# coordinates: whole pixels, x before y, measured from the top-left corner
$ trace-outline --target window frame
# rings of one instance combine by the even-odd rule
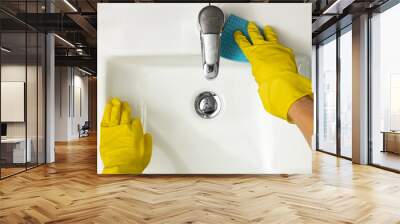
[[[374,18],[374,14],[380,14],[400,4],[400,0],[389,0],[375,9],[368,11],[368,30],[367,34],[368,42],[368,70],[367,68],[368,76],[368,109],[367,113],[368,121],[368,144],[367,163],[368,165],[379,168],[385,170],[397,173],[400,173],[400,170],[378,164],[373,162],[373,132],[372,121],[373,117],[372,108],[372,96],[373,92],[372,83],[372,59],[373,55],[372,46],[373,37],[372,32],[373,31],[372,24],[372,19]]]
[[[25,166],[21,170],[8,175],[3,175],[2,170],[3,169],[0,165],[0,180],[2,180],[38,167],[47,163],[47,92],[47,46],[48,42],[47,37],[48,33],[37,29],[17,18],[7,11],[1,9],[1,13],[5,14],[14,20],[21,24],[22,29],[17,31],[6,31],[0,30],[0,47],[2,44],[2,35],[8,33],[20,33],[25,35],[25,73],[24,119],[25,125],[25,134],[23,138],[25,139]],[[27,85],[28,81],[27,77],[28,71],[28,34],[32,34],[36,36],[36,45],[35,49],[36,53],[36,59],[33,64],[36,66],[35,72],[36,78],[36,92],[34,93],[36,98],[36,123],[36,135],[35,137],[37,141],[35,164],[28,166],[27,152],[28,132],[27,99]],[[39,86],[38,77],[39,73],[38,69],[39,65],[39,34],[43,34],[42,37],[41,42],[43,49],[41,49],[43,61],[41,75],[42,75],[43,93],[42,106],[44,110],[43,119],[42,121],[44,126],[42,152],[45,152],[42,156],[43,162],[39,162],[39,146],[38,142],[39,134],[39,100],[38,96],[39,90]],[[0,53],[0,82],[2,78],[1,71],[3,58]],[[32,2],[36,4],[36,11],[39,12],[39,0]],[[22,1],[25,3],[25,19],[26,21],[27,6],[26,1]],[[1,156],[1,143],[0,145],[0,158]],[[46,6],[45,13],[49,9]],[[0,111],[2,109],[0,104]]]
[[[340,37],[348,32],[352,32],[352,23],[350,23],[338,30],[335,33],[320,41],[316,45],[316,89],[317,91],[319,88],[320,81],[319,66],[319,52],[318,50],[321,44],[326,44],[332,41],[336,41],[336,62],[335,60],[336,66],[336,149],[335,153],[330,152],[326,150],[320,148],[319,137],[319,124],[320,120],[319,115],[319,110],[320,110],[318,97],[319,97],[318,90],[316,93],[316,113],[315,111],[316,117],[315,121],[316,123],[316,133],[315,131],[316,137],[315,139],[316,143],[316,151],[322,152],[331,155],[346,159],[351,161],[352,158],[342,155],[341,150],[341,129],[340,106],[341,101],[340,92],[341,77],[340,56]]]

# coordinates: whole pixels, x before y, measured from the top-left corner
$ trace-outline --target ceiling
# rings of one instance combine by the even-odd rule
[[[15,34],[7,34],[5,38],[9,38],[15,42],[13,47],[17,49],[19,44],[24,44],[20,39],[16,33],[23,31],[27,28],[31,30],[42,32],[54,32],[59,36],[55,39],[56,49],[56,62],[59,65],[66,65],[87,66],[96,71],[96,55],[97,3],[111,2],[115,3],[124,2],[129,2],[133,3],[138,2],[209,2],[200,0],[183,1],[175,0],[107,0],[47,0],[47,5],[45,0],[1,0],[0,5],[0,22],[2,32]],[[338,20],[350,15],[354,15],[367,9],[373,8],[382,4],[387,0],[256,0],[250,2],[293,3],[312,3],[313,13],[313,39],[317,41],[327,35],[329,35],[329,28],[334,26]],[[220,0],[215,2],[249,2],[244,0]]]

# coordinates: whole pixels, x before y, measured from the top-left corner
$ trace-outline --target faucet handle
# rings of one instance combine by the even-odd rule
[[[198,17],[200,29],[200,32],[204,34],[218,34],[222,33],[225,17],[223,11],[219,8],[215,6],[211,5],[204,7],[199,13]]]

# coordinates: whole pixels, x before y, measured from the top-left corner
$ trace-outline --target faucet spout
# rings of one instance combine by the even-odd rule
[[[224,23],[224,14],[221,9],[215,6],[210,5],[203,8],[200,12],[198,16],[200,32],[200,36],[202,56],[202,60],[203,68],[205,75],[206,79],[213,79],[217,77],[219,68],[220,50],[220,38],[222,31]]]

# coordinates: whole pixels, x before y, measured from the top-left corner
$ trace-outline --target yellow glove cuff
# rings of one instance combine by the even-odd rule
[[[298,100],[303,97],[308,95],[312,96],[311,81],[307,78],[299,74],[287,71],[285,75],[277,76],[267,82],[259,83],[259,89],[258,91],[264,107],[268,112],[278,117],[290,122],[288,116],[288,112],[291,106]]]

